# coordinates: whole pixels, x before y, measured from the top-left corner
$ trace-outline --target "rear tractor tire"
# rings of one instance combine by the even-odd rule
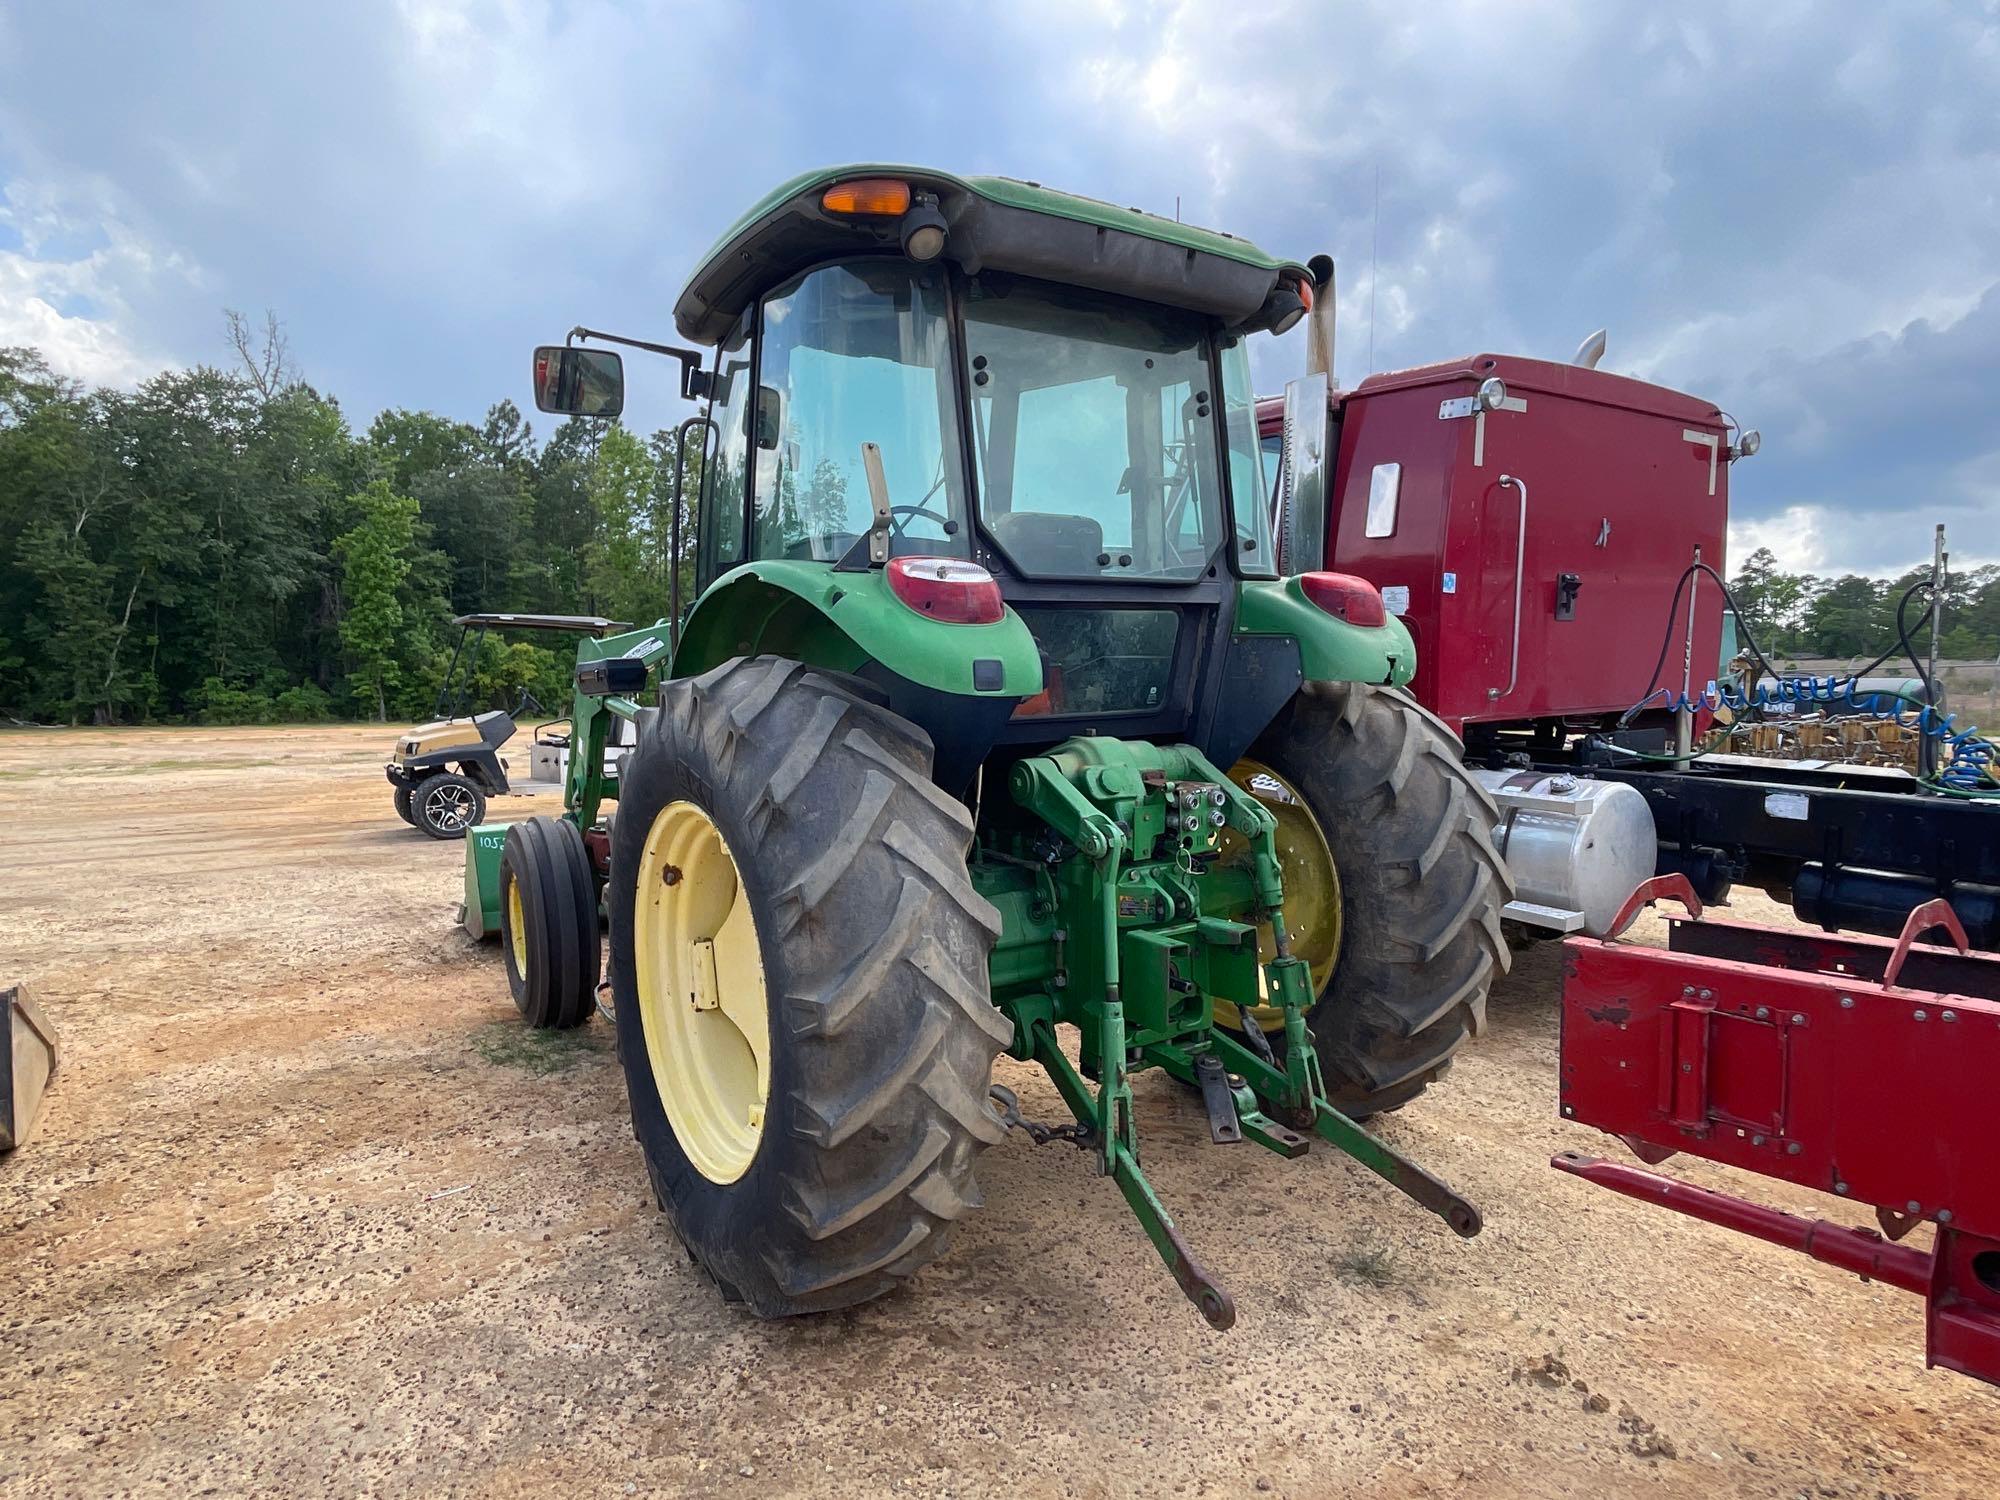
[[[1465,771],[1456,735],[1401,691],[1353,683],[1309,683],[1262,735],[1231,775],[1277,813],[1287,916],[1297,954],[1311,963],[1319,998],[1307,1015],[1331,1103],[1357,1119],[1401,1107],[1444,1072],[1459,1046],[1484,1030],[1487,993],[1512,962],[1499,915],[1514,886],[1491,836],[1499,814],[1488,793]],[[1310,916],[1311,928],[1299,932],[1290,918],[1295,909]],[[1268,1031],[1281,1017],[1270,1010],[1258,1013]]]
[[[693,1257],[729,1298],[767,1318],[847,1307],[892,1290],[944,1248],[953,1222],[981,1202],[973,1171],[978,1152],[1002,1139],[1005,1127],[988,1099],[993,1059],[1011,1038],[1011,1025],[991,1003],[987,967],[1000,916],[973,888],[964,860],[974,832],[969,812],[930,781],[932,747],[925,733],[872,700],[860,682],[778,658],[739,658],[694,679],[666,683],[621,773],[608,896],[611,980],[634,1127],[660,1204]]]
[[[440,840],[461,840],[471,828],[484,821],[486,799],[477,784],[462,774],[451,772],[438,772],[420,781],[413,790],[410,798],[414,824],[429,837]]]
[[[568,819],[537,817],[510,826],[504,843],[499,874],[500,937],[510,991],[525,1023],[535,1029],[571,1029],[588,1021],[593,1013],[601,958],[597,888],[581,833]]]

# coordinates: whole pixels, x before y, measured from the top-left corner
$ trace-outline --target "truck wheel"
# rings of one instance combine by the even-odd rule
[[[779,658],[739,658],[691,680],[666,683],[622,770],[608,896],[611,979],[633,1123],[659,1201],[687,1248],[728,1297],[767,1318],[848,1306],[890,1291],[943,1249],[953,1222],[980,1202],[973,1161],[1005,1128],[987,1098],[993,1058],[1011,1039],[1011,1024],[990,1002],[987,962],[1001,919],[972,886],[964,860],[974,831],[967,809],[931,783],[932,746],[923,731],[866,698],[862,684]]]
[[[593,1012],[601,960],[596,887],[580,832],[568,819],[537,817],[512,825],[506,836],[499,873],[500,935],[510,992],[526,1024],[538,1029],[569,1029],[585,1023]]]
[[[1442,1073],[1460,1044],[1484,1029],[1487,992],[1511,962],[1499,915],[1513,884],[1490,836],[1499,816],[1492,800],[1463,767],[1458,741],[1445,725],[1399,691],[1362,684],[1308,683],[1230,774],[1277,814],[1288,931],[1296,954],[1310,964],[1318,1000],[1308,1015],[1331,1103],[1356,1118],[1401,1107]],[[1269,1031],[1282,1020],[1275,1008],[1253,1014]]]
[[[430,837],[441,840],[462,839],[469,829],[484,821],[485,797],[476,783],[457,773],[439,772],[420,781],[410,796],[415,825]]]
[[[411,805],[411,788],[407,786],[396,786],[393,790],[393,803],[398,816],[405,822],[414,826],[416,821]]]

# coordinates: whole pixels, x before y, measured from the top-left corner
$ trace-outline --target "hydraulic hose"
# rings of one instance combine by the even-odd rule
[[[1668,609],[1668,626],[1644,697],[1619,718],[1621,728],[1654,703],[1672,713],[1727,708],[1734,715],[1781,705],[1822,709],[1836,708],[1897,723],[1910,732],[1934,741],[1949,752],[1933,776],[1919,778],[1925,786],[1945,794],[1982,799],[2000,798],[1999,747],[1972,726],[1957,728],[1956,715],[1940,713],[1932,701],[1933,689],[1910,636],[1936,609],[1932,600],[1913,627],[1906,619],[1908,605],[1918,592],[1931,590],[1930,580],[1920,579],[1902,593],[1895,610],[1897,643],[1865,666],[1843,676],[1789,677],[1777,671],[1761,647],[1727,583],[1713,566],[1695,561],[1681,574]],[[1692,695],[1654,686],[1671,650],[1682,589],[1698,571],[1715,580],[1752,656],[1772,682],[1759,681],[1747,690],[1733,683],[1712,680]],[[1860,680],[1900,651],[1909,659],[1925,689],[1922,698],[1896,690],[1858,691]],[[1613,745],[1607,748],[1640,760],[1678,763],[1715,752],[1719,740],[1686,756],[1656,754]]]

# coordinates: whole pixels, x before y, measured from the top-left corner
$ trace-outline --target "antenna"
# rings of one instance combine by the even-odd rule
[[[1379,201],[1380,169],[1378,163],[1374,172],[1374,200],[1371,239],[1369,317],[1369,344],[1367,373],[1375,372],[1375,319],[1377,250],[1379,241]]]

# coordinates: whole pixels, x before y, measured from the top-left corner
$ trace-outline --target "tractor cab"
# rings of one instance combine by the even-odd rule
[[[581,329],[533,358],[537,405],[567,415],[615,416],[624,396],[615,343],[673,357],[699,413],[681,425],[682,453],[702,434],[692,608],[672,607],[669,649],[578,676],[578,727],[610,715],[640,726],[612,790],[586,757],[563,815],[509,826],[493,885],[511,990],[531,1025],[581,1025],[596,1011],[599,895],[609,927],[610,1000],[637,1134],[660,1201],[695,1258],[728,1294],[769,1316],[847,1306],[891,1289],[934,1254],[978,1197],[972,1162],[1010,1128],[1079,1144],[1117,1185],[1186,1295],[1217,1329],[1235,1316],[1228,1294],[1191,1254],[1140,1168],[1131,1074],[1158,1067],[1200,1092],[1214,1141],[1298,1156],[1316,1139],[1351,1154],[1464,1236],[1480,1224],[1472,1205],[1354,1123],[1417,1097],[1482,1022],[1487,985],[1506,966],[1491,807],[1441,727],[1398,690],[1417,670],[1409,633],[1368,583],[1333,573],[1280,574],[1261,477],[1247,340],[1298,322],[1312,297],[1311,271],[1232,236],[1010,179],[866,165],[809,173],[780,186],[723,233],[674,304],[679,334],[711,353]],[[991,1070],[1000,1049],[1045,1068],[1076,1124],[1032,1126]],[[667,539],[670,591],[682,577],[677,531]]]
[[[940,780],[965,785],[995,745],[1046,746],[1082,730],[1211,744],[1233,759],[1261,706],[1243,701],[1261,683],[1275,705],[1306,675],[1295,660],[1265,674],[1267,646],[1234,644],[1245,623],[1237,585],[1254,580],[1281,594],[1260,471],[1248,342],[1258,331],[1282,331],[1304,313],[1308,272],[1238,238],[1012,180],[863,168],[876,174],[812,173],[778,190],[721,237],[675,307],[682,333],[717,346],[708,369],[690,372],[707,405],[708,446],[695,572],[700,601],[688,619],[675,675],[726,656],[747,595],[771,606],[761,640],[779,641],[819,612],[786,599],[802,567],[852,579],[833,615],[861,615],[873,582],[921,613],[993,626],[993,647],[966,660],[967,702],[933,703],[915,675],[856,636],[856,666],[938,741]],[[1369,680],[1407,680],[1415,657],[1394,623]],[[542,350],[540,387],[558,396],[566,367],[602,350]]]
[[[434,720],[401,731],[385,766],[398,816],[434,839],[457,839],[483,821],[486,799],[512,791],[507,763],[498,752],[517,732],[517,718],[541,706],[524,686],[513,711],[498,709],[469,713],[475,680],[487,631],[551,631],[600,637],[626,627],[600,617],[501,613],[473,613],[454,618],[460,634],[438,696]],[[565,747],[564,720],[555,720],[537,727],[537,749]],[[561,781],[560,772],[550,778],[550,791]]]

